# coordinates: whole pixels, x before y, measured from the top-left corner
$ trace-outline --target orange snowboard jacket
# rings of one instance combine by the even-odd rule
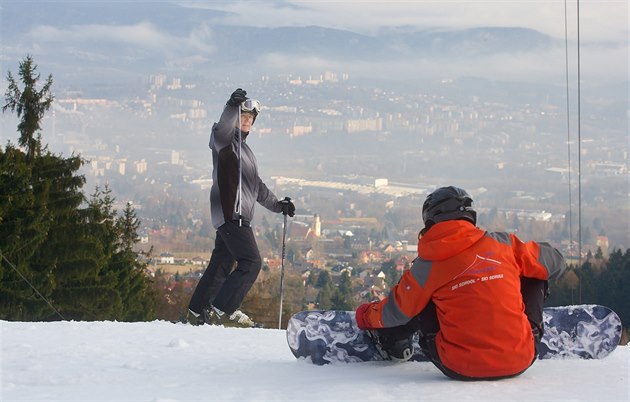
[[[405,324],[424,309],[431,299],[436,304],[440,330],[436,337],[436,346],[442,363],[451,370],[468,377],[491,377],[508,376],[522,372],[531,364],[535,351],[531,327],[524,312],[524,305],[520,291],[520,277],[527,277],[545,280],[559,276],[566,266],[562,255],[547,243],[523,242],[511,233],[486,232],[465,221],[455,220],[436,223],[418,242],[418,256],[411,267],[391,290],[387,298],[369,305],[362,318],[369,328],[393,327]]]

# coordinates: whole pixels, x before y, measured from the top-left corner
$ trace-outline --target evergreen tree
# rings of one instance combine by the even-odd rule
[[[33,180],[35,190],[40,193],[50,217],[50,225],[46,240],[39,248],[31,260],[31,267],[42,279],[47,278],[51,281],[51,300],[62,313],[64,308],[71,306],[81,299],[77,293],[63,294],[57,291],[66,288],[70,288],[67,279],[71,278],[73,283],[77,281],[85,281],[97,275],[104,259],[98,257],[99,244],[84,233],[83,217],[79,207],[85,202],[82,190],[85,180],[83,176],[76,174],[84,162],[78,157],[63,158],[48,152],[34,159]],[[79,318],[69,308],[67,318]],[[89,294],[91,290],[86,290],[82,293]],[[54,318],[54,314],[44,318]]]
[[[628,298],[628,284],[630,284],[630,249],[626,250],[625,254],[619,249],[612,252],[606,265],[606,269],[598,278],[598,292],[599,296],[598,303],[611,307],[620,317],[626,328],[630,323],[630,298]]]
[[[335,310],[350,310],[354,308],[354,304],[352,300],[352,287],[350,275],[348,271],[344,271],[341,275],[339,285],[335,290],[331,298],[331,308]]]
[[[84,162],[79,156],[63,158],[48,151],[38,134],[41,119],[53,100],[50,90],[52,77],[48,79],[40,91],[35,90],[39,79],[32,59],[29,55],[20,65],[19,74],[24,85],[22,90],[10,72],[8,76],[9,87],[3,111],[15,111],[21,119],[18,128],[20,135],[19,142],[26,152],[8,144],[4,151],[0,148],[0,319],[39,320],[59,319],[59,311],[68,319],[145,319],[153,317],[154,298],[149,281],[132,248],[138,237],[136,230],[139,224],[130,205],[121,218],[117,219],[109,189],[104,192],[97,190],[86,206],[82,189],[86,179],[77,173]]]
[[[113,207],[114,201],[110,188],[106,187],[102,192],[97,189],[90,203],[91,213],[91,219],[97,223],[98,236],[103,247],[106,258],[106,262],[102,268],[99,277],[101,281],[100,291],[95,294],[95,302],[100,305],[109,298],[107,307],[102,307],[102,314],[106,313],[113,319],[128,321],[146,320],[155,318],[155,293],[150,279],[145,275],[146,264],[140,262],[138,253],[133,250],[134,245],[139,241],[137,230],[140,224],[131,203],[127,204],[122,216],[118,217]]]
[[[331,278],[329,272],[325,270],[322,270],[319,275],[315,283],[315,288],[319,289],[316,300],[317,305],[319,309],[331,309],[332,305],[332,299],[334,290]]]
[[[335,310],[345,311],[353,309],[353,304],[351,300],[350,300],[337,289],[333,293],[330,299],[330,309]]]
[[[114,214],[108,200],[99,198],[101,192],[97,189],[85,208],[75,210],[79,221],[74,228],[65,223],[59,224],[59,229],[67,232],[60,238],[64,241],[59,247],[68,250],[67,255],[62,255],[63,260],[57,274],[58,287],[55,293],[55,299],[67,318],[89,320],[106,319],[110,320],[117,319],[121,311],[121,301],[117,294],[114,278],[105,269],[113,253],[112,241],[116,237],[112,234]]]
[[[31,183],[31,170],[25,159],[25,154],[9,144],[4,151],[0,147],[0,319],[19,319],[24,316],[24,301],[38,298],[26,281],[35,279],[28,262],[46,236],[48,225],[47,215],[40,211],[33,211],[38,203],[33,193]]]
[[[10,110],[16,112],[20,121],[17,128],[20,134],[18,144],[26,148],[27,159],[32,160],[41,150],[41,141],[38,133],[41,127],[40,123],[45,113],[51,106],[53,99],[51,89],[53,81],[50,74],[39,92],[37,89],[40,75],[36,73],[37,67],[34,63],[31,56],[27,55],[25,59],[19,64],[19,77],[24,86],[22,90],[10,71],[7,76],[7,80],[9,84],[5,96],[6,104],[2,107],[3,112]]]
[[[324,310],[328,310],[333,308],[333,302],[334,290],[331,284],[329,283],[322,287],[319,291],[316,301],[318,308]]]
[[[580,268],[569,266],[566,273],[557,281],[550,281],[550,295],[544,305],[548,306],[556,306],[578,304],[600,304],[609,307],[618,314],[624,327],[630,326],[630,298],[628,298],[628,285],[630,281],[630,248],[624,253],[619,249],[612,252],[609,258],[602,267],[598,267],[588,260],[584,262]],[[603,261],[592,259],[597,265]]]
[[[39,133],[41,119],[50,106],[53,98],[50,92],[52,81],[51,75],[40,90],[37,90],[39,79],[32,57],[28,56],[19,65],[19,76],[23,85],[23,89],[9,71],[7,78],[9,85],[5,95],[5,103],[1,110],[16,112],[20,120],[18,126],[19,144],[26,149],[26,154],[8,143],[4,152],[0,151],[0,224],[0,295],[0,318],[13,319],[38,319],[47,308],[45,301],[32,290],[37,288],[43,297],[49,297],[54,287],[52,270],[55,265],[49,264],[32,265],[32,260],[36,261],[42,245],[49,237],[54,220],[53,216],[56,205],[49,206],[49,198],[54,184],[49,177],[56,167],[53,158],[48,154],[38,162],[35,157],[40,157],[42,149]]]
[[[598,247],[595,255],[595,259],[599,260],[603,260],[604,259],[603,252],[601,248],[602,247]]]
[[[317,281],[315,285],[316,288],[321,288],[319,289],[329,286],[331,286],[332,282],[329,272],[325,270],[322,270],[319,275]]]
[[[351,297],[352,293],[352,282],[350,272],[346,270],[341,273],[339,285],[339,290],[344,296],[348,296]]]
[[[134,246],[138,243],[140,239],[137,231],[140,225],[140,222],[133,207],[131,202],[128,202],[122,215],[117,222],[118,231],[120,236],[120,249],[126,251],[132,251]]]
[[[388,287],[391,287],[398,282],[398,274],[396,271],[396,265],[395,260],[391,259],[382,263],[381,268],[382,271],[385,275],[385,281]]]
[[[0,318],[21,320],[38,317],[41,311],[48,308],[43,300],[33,291],[33,287],[40,290],[45,298],[50,295],[52,285],[47,278],[32,270],[30,262],[46,238],[51,224],[50,215],[47,210],[45,197],[33,190],[32,179],[32,166],[26,163],[26,155],[20,150],[8,145],[5,151],[0,150]]]

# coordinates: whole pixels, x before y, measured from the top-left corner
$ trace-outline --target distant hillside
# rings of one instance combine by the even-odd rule
[[[516,27],[494,28],[481,27],[456,31],[402,26],[383,29],[371,36],[344,30],[317,26],[265,28],[221,25],[218,18],[226,14],[222,11],[188,8],[165,2],[120,2],[30,1],[26,3],[12,1],[2,3],[0,33],[5,61],[19,60],[28,52],[35,52],[39,62],[53,65],[78,79],[82,75],[99,74],[103,80],[148,72],[182,70],[201,73],[233,71],[256,72],[254,67],[265,57],[283,57],[278,63],[290,67],[295,57],[341,63],[364,62],[393,62],[421,58],[449,58],[452,62],[468,58],[533,51],[553,47],[555,39],[534,30]],[[23,4],[29,4],[29,11],[25,12]]]

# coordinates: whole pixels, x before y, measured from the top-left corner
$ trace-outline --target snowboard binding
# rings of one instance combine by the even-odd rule
[[[400,362],[404,362],[410,360],[413,355],[413,335],[400,339],[394,339],[393,337],[384,335],[381,331],[373,329],[365,331],[372,341],[376,349],[383,359],[384,360],[390,360]]]

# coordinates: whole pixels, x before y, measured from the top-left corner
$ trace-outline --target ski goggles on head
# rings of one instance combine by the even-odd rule
[[[260,113],[261,106],[260,102],[258,100],[252,99],[248,99],[241,103],[241,111],[244,112],[252,112],[256,114]]]

